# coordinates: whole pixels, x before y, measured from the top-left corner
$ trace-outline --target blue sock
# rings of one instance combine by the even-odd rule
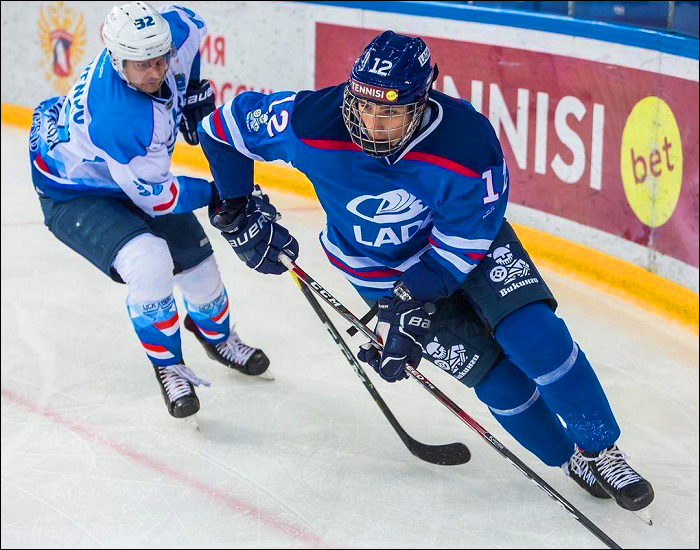
[[[159,301],[143,303],[136,303],[127,298],[127,308],[137,335],[149,358],[155,366],[167,366],[182,363],[181,342],[177,306],[172,294],[166,298]]]
[[[189,315],[206,341],[211,344],[218,344],[227,340],[230,334],[230,326],[229,317],[230,303],[225,288],[221,285],[221,291],[213,301],[203,304],[195,304],[184,298],[184,302]]]
[[[596,375],[584,354],[573,340],[564,322],[543,302],[537,302],[523,307],[510,314],[497,325],[495,335],[497,340],[509,358],[536,383],[542,396],[551,410],[562,418],[577,445],[582,449],[591,452],[600,451],[615,443],[621,433],[604,391]]]
[[[560,466],[569,460],[574,450],[574,443],[559,420],[540,396],[538,388],[519,368],[507,359],[503,357],[474,388],[479,399],[488,406],[492,414],[505,430],[523,446],[534,454],[544,463],[550,466]]]

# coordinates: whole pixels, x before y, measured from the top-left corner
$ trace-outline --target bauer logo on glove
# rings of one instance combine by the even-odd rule
[[[408,362],[415,367],[419,364],[422,354],[422,344],[431,326],[430,311],[435,311],[431,304],[425,305],[418,301],[410,299],[405,301],[395,298],[381,298],[378,304],[377,325],[375,331],[379,341],[384,343],[384,349],[380,350],[375,344],[364,344],[357,355],[360,360],[367,363],[386,381],[393,382],[408,378],[404,368]]]

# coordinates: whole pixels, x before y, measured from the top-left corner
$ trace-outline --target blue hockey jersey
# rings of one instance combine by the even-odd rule
[[[280,92],[267,95],[245,91],[218,109],[200,123],[200,139],[222,198],[235,198],[251,193],[253,184],[253,161],[285,160],[305,174],[312,183],[328,221],[319,238],[327,256],[365,298],[375,299],[389,295],[397,280],[403,280],[416,299],[430,302],[453,293],[487,252],[502,223],[508,197],[508,171],[499,142],[490,123],[468,103],[432,90],[420,130],[398,157],[381,159],[368,156],[350,140],[341,113],[344,84],[316,91]]]
[[[207,26],[189,9],[166,5],[159,10],[169,24],[177,55],[172,58],[162,88],[170,92],[168,97],[158,98],[131,88],[112,67],[108,53],[105,49],[89,63],[67,95],[45,100],[34,111],[30,136],[30,157],[35,188],[39,194],[60,201],[88,195],[98,195],[129,199],[151,216],[190,211],[208,204],[211,199],[211,186],[206,180],[184,176],[174,176],[170,170],[171,157],[176,139],[188,81],[199,78],[199,45]]]

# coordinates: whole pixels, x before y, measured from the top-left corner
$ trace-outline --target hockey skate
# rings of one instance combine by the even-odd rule
[[[651,518],[648,512],[639,512],[651,504],[654,498],[654,492],[651,484],[632,468],[627,462],[628,456],[618,449],[616,444],[599,453],[589,453],[581,451],[582,458],[588,462],[588,466],[598,482],[616,501],[618,505],[625,509],[636,513],[638,517],[650,525],[652,524]]]
[[[154,370],[164,399],[170,415],[180,419],[192,418],[200,410],[200,403],[193,386],[205,385],[210,386],[209,382],[198,378],[190,369],[183,364],[177,364],[164,367],[154,366]],[[196,420],[193,424],[197,427]]]
[[[189,315],[187,315],[184,322],[185,328],[194,334],[203,347],[210,358],[230,368],[247,375],[254,376],[269,380],[275,379],[267,370],[270,362],[262,350],[245,345],[240,339],[233,328],[227,340],[218,344],[211,344],[206,341]]]
[[[569,461],[561,466],[564,473],[590,494],[596,498],[605,499],[610,499],[611,497],[596,479],[588,466],[588,462],[581,454],[578,448],[576,448]]]

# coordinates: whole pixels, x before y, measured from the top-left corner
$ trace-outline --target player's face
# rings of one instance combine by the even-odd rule
[[[124,74],[129,82],[133,87],[150,94],[157,92],[165,76],[169,63],[169,56],[165,55],[156,58],[140,61],[128,60],[124,62]]]
[[[408,108],[404,105],[385,105],[359,100],[358,103],[358,108],[364,128],[370,139],[380,142],[389,142],[392,146],[398,143],[402,139],[410,124],[412,116],[408,114]]]

